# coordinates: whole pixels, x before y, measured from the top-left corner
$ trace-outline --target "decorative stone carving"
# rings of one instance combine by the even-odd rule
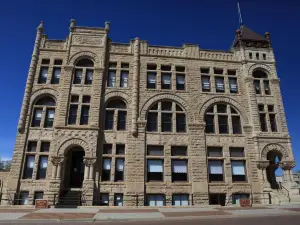
[[[262,64],[256,64],[252,65],[249,69],[248,74],[249,77],[252,77],[253,71],[257,69],[261,69],[264,70],[270,77],[270,75],[272,72],[271,68],[269,66]]]
[[[283,159],[288,159],[289,156],[288,153],[281,145],[277,144],[270,144],[266,145],[263,149],[261,153],[261,159],[266,160],[267,158],[267,156],[268,152],[273,151],[271,150],[277,151],[281,153],[283,157]]]
[[[62,143],[58,149],[58,155],[62,156],[67,150],[74,146],[79,146],[83,148],[86,153],[90,152],[89,144],[85,141],[81,139],[77,138],[73,138],[66,140]]]
[[[83,161],[85,165],[90,166],[94,165],[97,159],[98,158],[88,157],[84,157],[84,160]]]
[[[132,103],[131,102],[131,98],[125,93],[120,91],[112,91],[105,94],[105,102],[109,101],[112,98],[118,97],[125,101],[125,102],[128,108],[128,104]]]
[[[63,163],[64,159],[64,157],[56,156],[52,156],[51,161],[53,165],[57,166]]]
[[[283,169],[284,170],[289,170],[293,169],[296,165],[296,162],[294,161],[283,161],[279,162],[279,167]]]
[[[91,45],[103,45],[103,37],[89,37],[79,36],[75,36],[73,40],[73,44]]]
[[[69,63],[67,64],[71,65],[75,65],[77,61],[85,57],[87,57],[94,61],[94,62],[99,65],[98,66],[103,66],[98,64],[100,63],[100,60],[98,56],[94,52],[88,51],[81,51],[83,52],[78,52],[74,54],[71,56],[70,57]],[[96,66],[98,65],[94,65]]]
[[[206,124],[205,123],[193,122],[192,123],[188,123],[188,126],[189,130],[197,130],[201,132],[203,132],[204,128],[205,130],[205,126]]]
[[[261,161],[257,161],[257,165],[258,169],[262,169],[261,170],[265,169],[269,166],[270,162],[267,160],[263,160]]]

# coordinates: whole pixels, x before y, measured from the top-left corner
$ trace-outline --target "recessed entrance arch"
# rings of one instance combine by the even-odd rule
[[[67,159],[65,163],[64,183],[64,187],[67,188],[81,188],[83,184],[84,176],[84,172],[85,166],[83,160],[84,160],[85,152],[83,148],[79,146],[75,146],[68,150],[65,156]]]
[[[274,150],[272,150],[267,153],[267,160],[269,161],[269,165],[266,169],[267,177],[268,182],[270,183],[270,187],[273,189],[278,189],[281,187],[276,179],[276,172],[278,172],[278,169],[281,170],[280,166],[279,168],[279,163],[280,163],[283,157],[282,153],[278,151]]]

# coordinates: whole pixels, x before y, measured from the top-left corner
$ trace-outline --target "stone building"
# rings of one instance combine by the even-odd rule
[[[50,204],[68,204],[72,199],[80,198],[76,204],[91,205],[143,206],[180,205],[235,204],[242,198],[251,198],[254,203],[273,203],[280,193],[272,191],[277,188],[275,172],[279,165],[284,171],[284,184],[287,189],[294,183],[291,170],[295,165],[286,120],[274,55],[269,32],[262,36],[243,25],[236,33],[234,41],[229,51],[205,50],[194,44],[185,44],[181,47],[153,46],[138,38],[127,43],[114,43],[109,38],[110,25],[106,22],[104,28],[78,27],[71,19],[69,36],[64,40],[50,40],[44,33],[43,22],[38,27],[18,127],[18,131],[10,175],[4,187],[2,204],[31,204],[38,198],[48,199]]]

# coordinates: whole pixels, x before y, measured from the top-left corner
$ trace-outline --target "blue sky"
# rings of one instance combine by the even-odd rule
[[[35,0],[11,0],[1,4],[0,13],[0,25],[2,29],[0,40],[1,52],[0,56],[1,66],[1,86],[0,90],[2,105],[0,113],[0,157],[12,157],[19,115],[37,26],[42,19],[45,24],[45,30],[50,39],[63,39],[68,35],[69,19],[74,18],[79,26],[98,26],[103,27],[105,21],[111,21],[111,30],[110,37],[116,42],[127,42],[137,36],[153,45],[182,46],[183,43],[190,43],[199,44],[200,48],[207,49],[218,49],[227,50],[233,41],[238,24],[236,0],[186,0],[182,1],[170,0],[133,1],[95,0],[76,1],[58,0],[45,1]],[[298,150],[300,146],[300,124],[298,119],[300,107],[298,102],[300,78],[298,65],[299,39],[300,33],[298,21],[300,21],[300,2],[292,0],[281,1],[277,0],[240,0],[243,15],[244,23],[249,27],[259,33],[270,32],[273,45],[276,54],[278,74],[281,80],[281,85],[289,129],[292,139],[292,144],[296,160],[300,162],[300,154]]]

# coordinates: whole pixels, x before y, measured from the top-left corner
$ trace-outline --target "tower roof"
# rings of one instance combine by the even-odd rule
[[[258,42],[265,42],[268,40],[265,37],[255,32],[246,26],[245,25],[241,25],[240,29],[241,33],[241,40],[247,41]],[[237,37],[236,36],[233,45],[234,48],[238,43]]]

